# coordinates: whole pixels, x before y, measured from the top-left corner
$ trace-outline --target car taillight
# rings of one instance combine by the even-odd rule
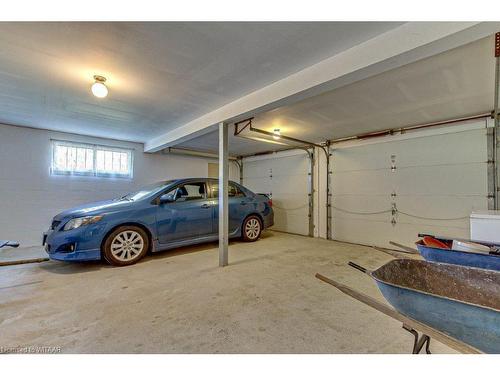
[[[272,199],[270,199],[269,198],[268,203],[271,208],[273,206],[272,201]]]

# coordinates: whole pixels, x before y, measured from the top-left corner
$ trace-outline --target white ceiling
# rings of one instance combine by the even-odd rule
[[[146,141],[251,92],[400,25],[394,22],[260,23],[88,23],[5,23],[0,23],[0,123],[4,123],[135,141]],[[108,98],[99,101],[89,93],[94,74],[105,75],[110,92]]]
[[[252,123],[256,127],[270,131],[280,127],[282,134],[315,142],[355,135],[362,133],[459,117],[486,112],[493,110],[494,96],[494,77],[493,36],[455,49],[375,76],[306,100],[259,115]],[[244,155],[283,148],[260,142],[233,137],[229,139],[231,155]],[[183,143],[179,147],[210,151],[217,151],[217,133],[211,133]]]

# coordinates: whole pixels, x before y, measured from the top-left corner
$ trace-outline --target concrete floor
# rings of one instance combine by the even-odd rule
[[[409,353],[413,337],[401,328],[400,323],[345,295],[314,277],[316,271],[332,277],[379,299],[384,300],[371,278],[345,265],[350,259],[369,268],[375,268],[393,258],[367,247],[268,231],[257,243],[230,242],[230,267],[218,268],[217,243],[184,248],[150,256],[132,267],[114,268],[101,263],[72,264],[53,261],[0,268],[0,347],[52,346],[60,347],[62,353]],[[434,340],[430,349],[435,353],[455,353],[452,349]]]

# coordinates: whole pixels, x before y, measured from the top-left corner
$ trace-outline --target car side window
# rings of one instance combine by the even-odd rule
[[[198,183],[190,183],[179,186],[168,193],[166,195],[171,196],[172,200],[176,202],[180,202],[196,200],[201,199],[206,199],[207,196],[205,183],[202,182]]]
[[[228,187],[228,196],[231,197],[243,197],[244,193],[238,187],[238,186],[231,182],[229,182]],[[219,184],[217,183],[212,183],[212,189],[213,197],[216,198],[218,197],[219,189]]]

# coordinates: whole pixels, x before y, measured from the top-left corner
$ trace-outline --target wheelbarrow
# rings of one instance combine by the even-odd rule
[[[394,308],[382,303],[347,286],[319,274],[316,277],[354,298],[403,323],[403,327],[414,335],[413,353],[419,353],[424,345],[428,354],[431,337],[463,353],[500,353],[500,272],[483,269],[409,259],[394,259],[373,272],[349,261],[351,266],[367,274],[373,278],[385,298]],[[420,338],[418,331],[423,334]]]

